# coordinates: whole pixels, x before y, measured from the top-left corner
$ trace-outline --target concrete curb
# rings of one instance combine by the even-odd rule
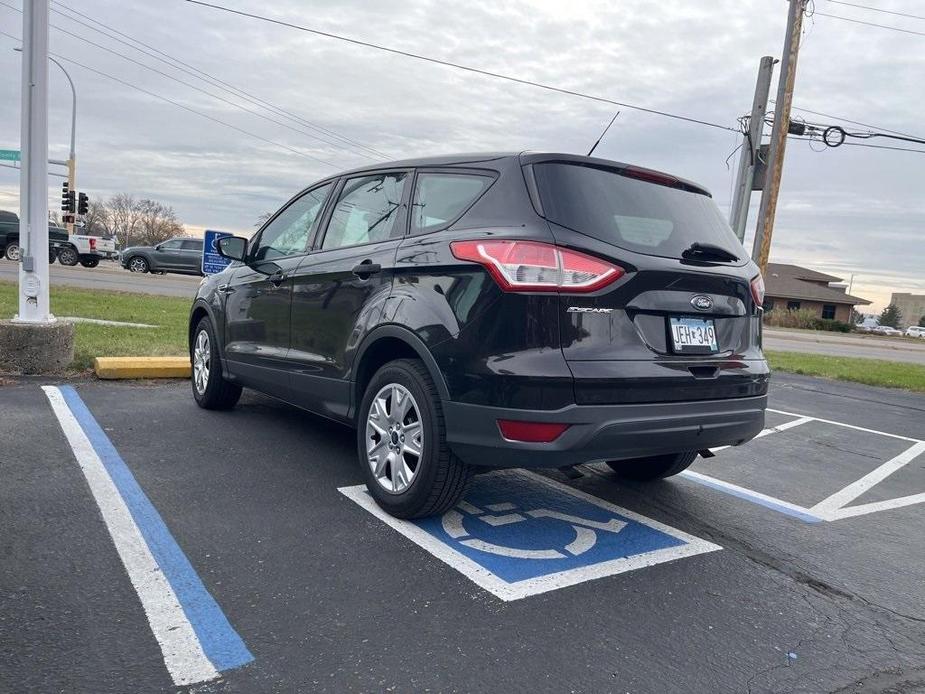
[[[94,371],[99,379],[133,379],[156,378],[189,378],[191,374],[191,365],[188,357],[98,357],[94,359]]]

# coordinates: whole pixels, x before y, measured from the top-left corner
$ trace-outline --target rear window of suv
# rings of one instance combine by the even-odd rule
[[[712,198],[705,194],[622,175],[616,170],[576,164],[550,162],[534,164],[534,173],[546,218],[555,223],[627,250],[655,256],[679,258],[694,242],[722,247],[740,258],[740,263],[747,262],[747,255]]]

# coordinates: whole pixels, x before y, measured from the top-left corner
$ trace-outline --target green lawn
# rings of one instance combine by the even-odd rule
[[[90,368],[96,356],[185,355],[187,351],[186,338],[187,321],[191,304],[190,299],[61,287],[54,287],[51,293],[51,310],[54,315],[92,318],[158,325],[158,328],[133,328],[76,323],[75,359],[71,366],[74,370]],[[15,284],[0,282],[0,318],[11,318],[18,310],[17,288]]]
[[[789,352],[765,351],[766,356],[772,369],[845,381],[850,381],[875,386],[907,389],[925,393],[925,366],[908,363],[862,358],[839,357]]]

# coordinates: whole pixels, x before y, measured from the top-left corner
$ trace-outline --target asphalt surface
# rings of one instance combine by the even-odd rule
[[[201,579],[255,658],[252,663],[223,673],[221,679],[187,688],[173,685],[156,639],[75,458],[40,386],[47,381],[15,380],[0,390],[0,691],[149,692],[481,691],[624,692],[922,692],[925,680],[925,505],[912,505],[829,522],[809,523],[682,477],[649,485],[620,482],[601,465],[585,466],[585,476],[571,481],[556,470],[545,476],[722,548],[505,603],[349,500],[337,488],[361,483],[352,431],[252,393],[231,413],[204,412],[195,407],[186,384],[74,382],[77,391],[159,513]],[[810,505],[882,464],[903,447],[898,440],[846,427],[810,421],[697,462],[693,470],[801,505]],[[774,375],[771,407],[917,439],[925,432],[925,396],[792,376]],[[920,457],[868,491],[861,502],[925,492],[925,462]],[[769,413],[769,426],[795,420],[793,415]]]
[[[874,336],[815,331],[790,331],[765,327],[763,335],[763,347],[769,350],[787,351],[846,357],[861,357],[897,361],[918,364],[925,364],[925,339],[902,339]]]
[[[194,298],[201,277],[176,274],[155,275],[131,273],[112,261],[104,261],[95,268],[85,268],[80,265],[69,267],[55,263],[50,266],[50,280],[52,286],[69,286],[82,288],[143,293],[157,295],[185,297]],[[18,282],[18,264],[0,258],[0,281]]]

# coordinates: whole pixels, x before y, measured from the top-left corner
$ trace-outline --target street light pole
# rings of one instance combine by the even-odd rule
[[[49,56],[48,60],[55,64],[61,69],[69,84],[72,94],[72,106],[70,138],[69,157],[65,163],[68,170],[68,189],[76,191],[76,122],[77,102],[76,91],[74,83],[68,72],[60,62],[53,57]],[[69,234],[74,234],[74,222],[67,222],[66,227]],[[15,51],[22,52],[22,48],[14,48]],[[55,160],[48,163],[60,163]]]
[[[68,184],[69,190],[76,191],[76,122],[77,102],[76,91],[74,83],[66,69],[54,57],[49,57],[49,60],[58,66],[66,77],[72,92],[72,111],[69,155],[67,163],[68,175]],[[73,218],[72,214],[66,226],[69,235],[75,233]]]

